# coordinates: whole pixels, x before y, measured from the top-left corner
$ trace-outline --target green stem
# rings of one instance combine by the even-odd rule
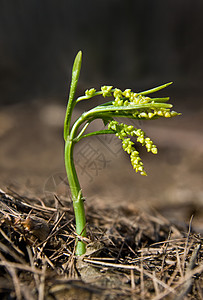
[[[73,154],[74,142],[68,138],[66,141],[65,146],[65,165],[69,184],[71,192],[75,216],[76,228],[76,232],[79,236],[84,237],[86,237],[86,222],[84,204],[81,189],[74,165]],[[85,253],[86,249],[85,244],[84,242],[77,239],[76,251],[76,255],[81,255]]]
[[[75,168],[73,157],[73,150],[75,143],[73,140],[74,136],[74,132],[70,131],[70,124],[71,120],[72,112],[76,104],[76,102],[74,98],[79,77],[80,73],[81,66],[82,60],[82,53],[83,52],[79,51],[75,59],[72,71],[72,79],[70,89],[69,96],[66,113],[64,124],[65,153],[65,163],[66,171],[71,192],[75,217],[76,227],[76,231],[77,235],[81,237],[86,237],[86,222],[84,206],[82,194],[81,189]],[[76,247],[76,255],[80,255],[84,254],[86,250],[85,243],[78,237]]]

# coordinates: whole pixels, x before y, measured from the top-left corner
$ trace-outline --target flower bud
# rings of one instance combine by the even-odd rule
[[[130,98],[131,94],[131,89],[126,89],[123,93],[123,94],[126,98]]]
[[[155,145],[153,147],[152,145],[151,151],[153,154],[157,154],[158,152],[158,151]]]
[[[151,119],[154,115],[154,113],[150,112],[148,114],[149,119],[150,117]]]
[[[166,118],[170,118],[171,116],[170,112],[165,112],[164,117]]]
[[[143,118],[147,118],[148,116],[149,115],[145,112],[141,112],[139,115],[139,117]]]
[[[111,90],[113,86],[102,86],[101,89],[103,96],[104,97],[106,97],[111,96]]]
[[[158,116],[164,116],[163,111],[162,110],[158,110],[157,113]]]
[[[91,89],[85,91],[85,95],[89,97],[95,96],[94,95],[96,91],[96,89],[95,88],[91,88]]]

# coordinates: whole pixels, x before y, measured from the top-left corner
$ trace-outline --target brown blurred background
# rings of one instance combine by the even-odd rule
[[[201,90],[202,86],[203,54],[203,4],[202,0],[167,0],[163,1],[137,0],[68,1],[40,0],[21,1],[15,0],[0,1],[0,159],[0,184],[2,188],[9,187],[25,195],[40,197],[46,197],[54,192],[60,193],[61,197],[66,196],[68,192],[63,159],[63,122],[73,60],[78,50],[83,50],[83,63],[77,95],[83,94],[85,89],[93,87],[98,88],[105,83],[122,89],[129,88],[136,91],[150,88],[174,80],[173,85],[157,95],[169,95],[176,111],[181,111],[183,115],[174,119],[145,122],[134,122],[134,126],[141,127],[159,147],[159,154],[155,156],[146,153],[144,149],[139,148],[149,177],[143,178],[132,170],[128,157],[121,150],[117,141],[105,137],[85,140],[78,145],[75,152],[78,173],[87,203],[111,205],[122,204],[148,209],[154,208],[175,222],[188,222],[192,214],[194,215],[194,228],[203,232],[203,194],[202,185],[203,166],[202,162],[203,154],[202,122],[203,110]],[[85,102],[77,108],[76,115],[92,106],[91,102]],[[96,122],[94,126],[99,127],[100,123]],[[99,104],[101,98],[94,103]]]

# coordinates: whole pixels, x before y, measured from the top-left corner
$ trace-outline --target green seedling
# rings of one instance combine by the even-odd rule
[[[75,145],[82,139],[90,136],[108,134],[115,134],[121,141],[123,150],[127,152],[130,156],[131,163],[134,170],[144,176],[147,175],[138,151],[136,149],[131,137],[136,137],[138,143],[146,147],[147,152],[157,153],[157,148],[150,138],[145,135],[144,131],[131,125],[123,123],[119,123],[116,118],[143,120],[153,120],[161,117],[170,118],[180,114],[171,110],[172,105],[168,103],[169,97],[163,98],[150,98],[149,95],[162,89],[173,83],[171,82],[152,89],[136,93],[128,89],[122,91],[111,86],[102,86],[100,92],[93,88],[86,90],[84,95],[76,99],[75,94],[79,78],[82,60],[82,52],[79,50],[74,62],[72,72],[72,77],[64,125],[65,155],[65,165],[72,198],[75,216],[77,240],[76,249],[76,255],[81,255],[85,253],[86,249],[85,241],[86,233],[86,221],[84,205],[84,201],[74,162],[73,153]],[[109,97],[111,100],[93,108],[85,112],[71,125],[71,119],[73,110],[80,101],[91,99],[97,96],[102,96],[105,98]],[[106,127],[102,130],[86,133],[85,132],[90,123],[96,119],[101,119]]]

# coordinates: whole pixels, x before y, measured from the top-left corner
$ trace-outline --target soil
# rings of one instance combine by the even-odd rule
[[[151,155],[139,148],[148,176],[142,177],[132,171],[128,157],[121,150],[118,142],[104,137],[100,139],[94,138],[81,142],[75,150],[75,160],[86,204],[88,237],[85,241],[87,245],[87,254],[79,259],[74,254],[76,236],[74,228],[74,218],[69,190],[64,167],[62,130],[64,115],[64,106],[54,99],[35,99],[27,104],[23,103],[2,107],[0,114],[0,137],[1,141],[0,154],[0,180],[1,184],[0,201],[1,224],[0,229],[0,264],[1,272],[0,289],[1,299],[158,299],[203,299],[202,262],[203,205],[202,176],[203,142],[200,125],[203,114],[203,109],[191,111],[185,104],[176,105],[176,110],[183,112],[183,116],[172,120],[159,120],[152,122],[134,123],[145,131],[159,148],[158,156]]]

